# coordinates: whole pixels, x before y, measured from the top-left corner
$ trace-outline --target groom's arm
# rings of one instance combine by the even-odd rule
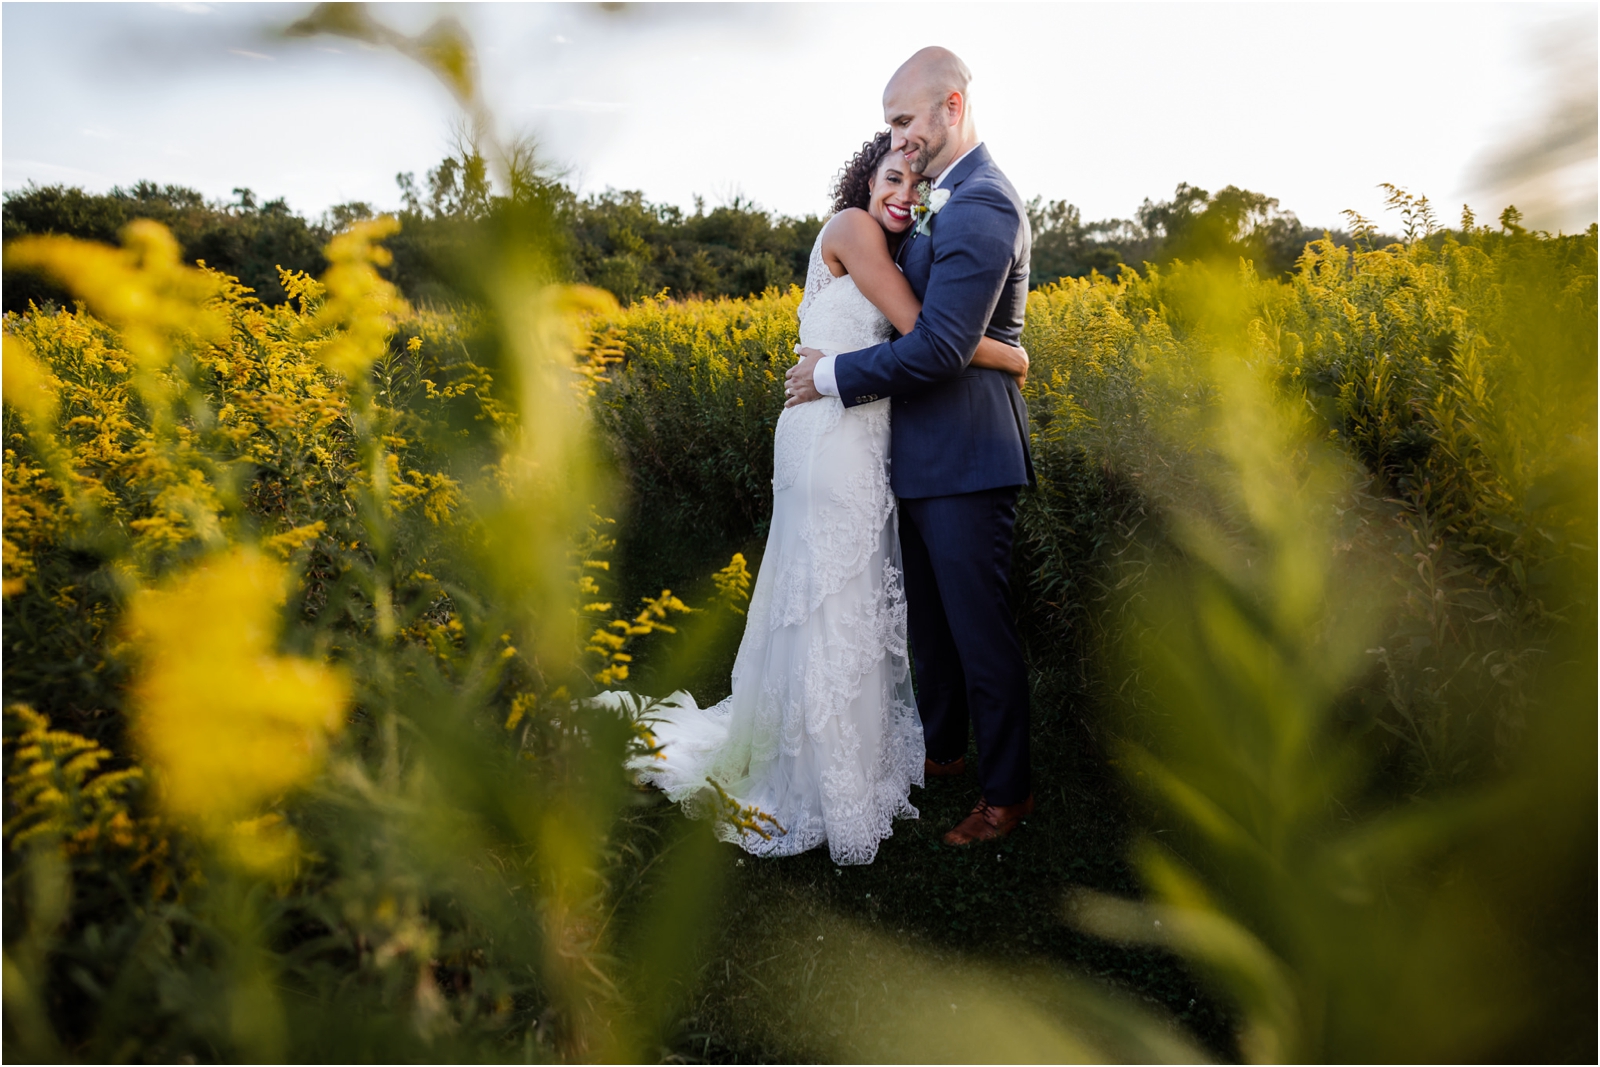
[[[839,397],[847,407],[890,396],[914,392],[957,375],[967,367],[990,322],[1014,265],[1023,221],[1012,201],[993,185],[982,184],[951,199],[932,223],[939,235],[920,317],[910,334],[873,347],[822,359],[813,371],[818,392]],[[1010,344],[1020,337],[1001,337]]]

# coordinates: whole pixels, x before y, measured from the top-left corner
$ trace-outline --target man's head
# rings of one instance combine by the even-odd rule
[[[903,152],[910,168],[936,176],[978,142],[967,91],[972,76],[966,65],[951,50],[930,46],[917,52],[895,72],[885,89],[883,100],[885,116],[893,137],[891,150]]]

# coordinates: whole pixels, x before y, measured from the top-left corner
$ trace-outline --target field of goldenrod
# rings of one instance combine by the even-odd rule
[[[484,251],[479,303],[448,310],[410,309],[381,274],[393,222],[358,223],[332,240],[323,279],[284,272],[285,304],[266,307],[231,278],[181,264],[169,233],[137,222],[117,249],[52,237],[13,242],[6,262],[47,274],[78,301],[4,319],[5,1053],[16,1058],[94,1060],[623,1059],[682,1053],[681,1016],[706,978],[704,936],[719,926],[720,852],[630,788],[620,765],[651,740],[639,724],[582,702],[605,687],[660,694],[685,681],[714,701],[770,506],[771,440],[794,343],[797,294],[617,307],[602,293],[554,284],[536,256],[538,223],[507,214],[507,240]],[[1227,1007],[1233,1052],[1253,1060],[1458,1059],[1581,1053],[1593,1011],[1596,237],[1524,233],[1514,217],[1441,231],[1420,202],[1404,199],[1406,240],[1390,247],[1310,245],[1288,282],[1262,280],[1250,264],[1198,262],[1042,286],[1030,296],[1027,332],[1037,489],[1023,496],[1015,577],[1042,730],[1071,719],[1127,781],[1136,806],[1138,900],[1052,883],[1062,922],[1094,938],[1181,957]],[[891,995],[887,974],[920,970],[916,953],[852,927],[832,957],[769,957],[789,1009],[880,1021],[844,1026],[773,1014],[792,1054],[855,1058],[979,1047],[965,1021]],[[1066,984],[1061,1014],[1030,1014],[1015,1055],[1188,1059],[1198,1047],[1154,1012]]]

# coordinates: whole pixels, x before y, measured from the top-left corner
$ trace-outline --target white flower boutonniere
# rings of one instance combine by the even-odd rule
[[[925,181],[917,185],[918,202],[912,206],[915,235],[929,235],[933,217],[939,213],[950,197],[951,191],[945,188],[933,189],[929,183]]]

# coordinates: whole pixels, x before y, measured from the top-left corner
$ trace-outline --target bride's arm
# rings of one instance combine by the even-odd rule
[[[1025,384],[1029,363],[1029,358],[1025,349],[985,336],[979,342],[972,360],[972,365],[1000,370],[1014,377],[1019,387]]]
[[[857,208],[849,208],[837,214],[829,221],[823,234],[822,251],[825,260],[838,263],[853,278],[860,292],[885,315],[900,334],[908,334],[914,328],[921,306],[905,277],[890,256],[884,231],[869,213]]]
[[[921,307],[908,282],[891,257],[883,230],[868,213],[859,209],[847,209],[830,220],[824,233],[822,249],[825,260],[837,262],[855,281],[862,294],[882,312],[900,334],[909,334],[915,326]],[[984,336],[978,344],[971,363],[976,366],[1001,370],[1016,378],[1020,386],[1025,380],[1029,361],[1025,350]]]

